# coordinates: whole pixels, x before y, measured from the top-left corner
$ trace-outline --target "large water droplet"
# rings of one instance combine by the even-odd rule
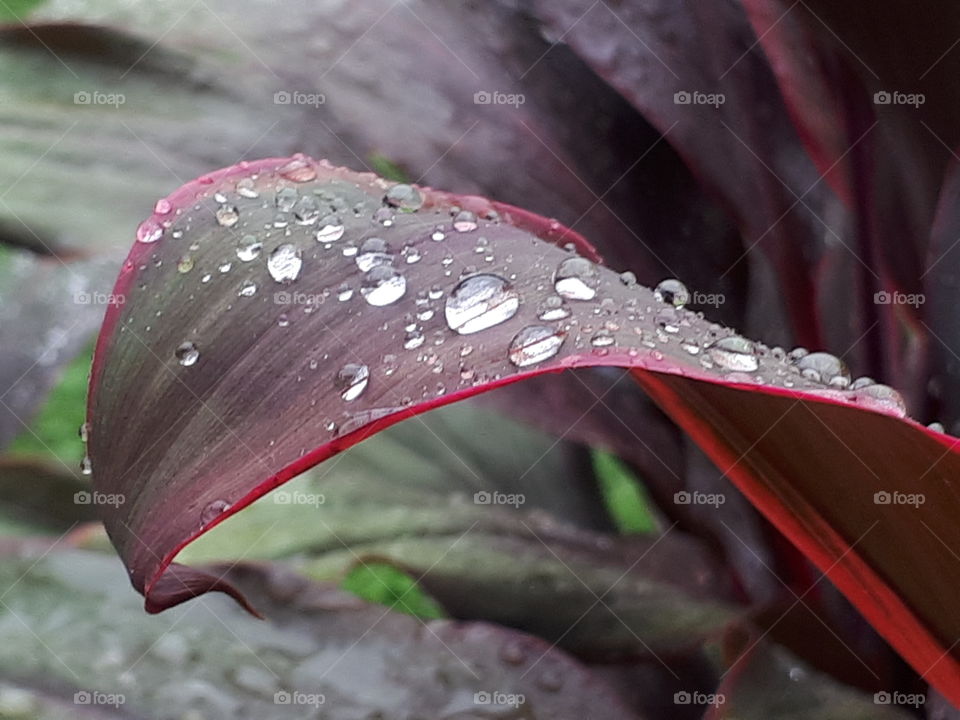
[[[316,235],[316,241],[324,243],[337,241],[344,235],[345,228],[340,218],[335,215],[327,215],[320,219],[319,224],[320,227]]]
[[[236,249],[237,257],[244,262],[248,262],[257,258],[261,253],[262,247],[262,243],[258,241],[254,235],[247,235],[242,238]]]
[[[137,230],[136,237],[139,242],[146,243],[153,243],[160,239],[163,233],[163,229],[161,225],[152,220],[147,220],[140,224]]]
[[[413,212],[419,209],[423,204],[423,197],[419,190],[411,185],[407,184],[397,184],[390,188],[385,195],[383,199],[385,203],[406,212]]]
[[[370,375],[368,366],[364,364],[352,363],[344,365],[337,375],[337,383],[342,399],[348,402],[352,401],[359,397],[365,390],[369,382]]]
[[[565,339],[566,333],[547,326],[534,325],[525,327],[511,341],[508,351],[509,360],[518,367],[524,367],[536,364],[556,355]]]
[[[689,303],[690,297],[689,291],[683,283],[678,280],[670,278],[659,283],[654,290],[654,297],[659,302],[663,302],[678,308],[682,308]]]
[[[519,307],[519,295],[504,278],[491,274],[482,274],[469,277],[461,281],[448,296],[445,305],[445,315],[448,326],[461,335],[475,333],[502,323],[515,315]]]
[[[304,157],[295,157],[277,170],[278,174],[283,177],[294,182],[302,183],[311,181],[317,178],[317,173],[315,167]]]
[[[378,265],[369,271],[364,277],[360,289],[360,293],[369,304],[375,306],[385,306],[394,303],[404,295],[406,290],[406,279],[400,272],[388,265]]]
[[[453,223],[453,227],[456,231],[461,233],[470,232],[476,229],[478,226],[476,215],[471,211],[463,210],[454,217]]]
[[[725,369],[733,371],[750,372],[757,370],[760,365],[756,356],[754,344],[747,339],[737,336],[730,336],[719,339],[710,345],[707,350],[708,355],[716,364]]]
[[[155,214],[162,215],[166,215],[170,213],[172,209],[172,205],[169,200],[164,198],[157,200],[154,209]]]
[[[194,343],[187,341],[178,346],[175,352],[175,357],[182,366],[188,367],[194,365],[199,358],[200,354],[198,349]]]
[[[863,400],[868,404],[890,412],[899,417],[905,417],[907,409],[905,400],[898,391],[886,385],[876,383],[862,388],[856,392],[858,399]]]
[[[388,265],[392,263],[394,256],[387,242],[381,238],[375,237],[370,237],[363,242],[355,258],[355,261],[359,269],[363,272],[367,272],[379,265]]]
[[[572,257],[564,260],[559,266],[555,274],[554,285],[557,292],[561,297],[573,300],[591,300],[596,296],[599,279],[599,274],[595,265],[584,258]]]
[[[277,247],[270,255],[267,265],[269,273],[274,280],[281,283],[293,282],[299,275],[302,265],[300,253],[296,246],[292,244],[286,243]]]
[[[821,352],[814,352],[806,355],[797,360],[796,365],[801,372],[802,376],[815,382],[821,382],[839,388],[846,388],[850,383],[850,374],[845,364],[838,358],[829,353]]]

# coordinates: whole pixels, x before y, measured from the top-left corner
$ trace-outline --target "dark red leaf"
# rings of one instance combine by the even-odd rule
[[[960,544],[954,481],[960,470],[956,441],[905,419],[898,395],[881,385],[845,391],[810,379],[781,355],[659,300],[650,291],[561,247],[568,243],[590,258],[594,253],[581,236],[553,222],[496,202],[402,186],[300,156],[247,163],[210,174],[174,192],[141,227],[115,289],[129,300],[107,314],[96,350],[88,412],[95,487],[105,492],[122,492],[128,503],[103,509],[107,531],[152,611],[173,605],[209,587],[163,581],[167,567],[185,544],[293,476],[393,423],[423,411],[530,376],[582,366],[628,366],[640,383],[771,520],[814,561],[918,671],[954,700],[960,698],[957,643],[960,613],[947,594],[960,580],[960,564],[950,549]],[[874,493],[899,493],[890,504]],[[905,506],[914,493],[926,502]]]

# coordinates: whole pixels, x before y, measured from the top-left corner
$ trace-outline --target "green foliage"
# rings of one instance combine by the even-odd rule
[[[619,458],[603,450],[592,450],[593,464],[607,508],[617,527],[622,533],[648,533],[657,530],[657,520],[650,508],[651,504],[642,484]]]
[[[370,168],[376,173],[385,179],[397,182],[409,183],[413,182],[402,168],[385,156],[378,153],[371,153],[368,158]]]
[[[426,619],[438,619],[446,616],[437,602],[419,588],[415,579],[390,565],[379,563],[370,563],[356,566],[343,581],[342,588],[366,600],[387,606],[396,611]]]
[[[15,21],[23,19],[36,7],[42,4],[43,0],[0,0],[0,21]]]

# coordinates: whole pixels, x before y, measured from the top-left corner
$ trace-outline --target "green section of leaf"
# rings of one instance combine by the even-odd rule
[[[21,433],[12,443],[9,449],[10,454],[39,456],[61,461],[71,467],[81,460],[84,452],[83,445],[78,436],[78,429],[84,421],[87,382],[93,349],[91,345],[68,365],[60,381],[50,393],[44,405],[28,430]]]
[[[385,179],[407,183],[413,182],[413,179],[397,164],[385,156],[379,153],[371,153],[368,158],[369,165],[372,170]]]
[[[15,21],[22,20],[35,8],[42,4],[46,0],[4,0],[0,5],[0,21]]]
[[[420,589],[415,579],[392,566],[380,563],[365,563],[354,568],[342,582],[341,587],[368,601],[388,606],[393,610],[426,619],[436,619],[444,617],[444,613],[439,604]]]
[[[622,460],[607,451],[596,449],[592,451],[593,466],[607,507],[618,529],[624,533],[650,533],[657,529],[657,518],[651,510],[650,500],[639,481]]]

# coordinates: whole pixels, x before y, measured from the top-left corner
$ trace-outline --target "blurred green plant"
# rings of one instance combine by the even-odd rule
[[[641,482],[620,458],[604,450],[594,449],[592,453],[593,466],[605,504],[618,530],[622,533],[651,533],[657,529],[657,519],[651,510],[651,503]]]

